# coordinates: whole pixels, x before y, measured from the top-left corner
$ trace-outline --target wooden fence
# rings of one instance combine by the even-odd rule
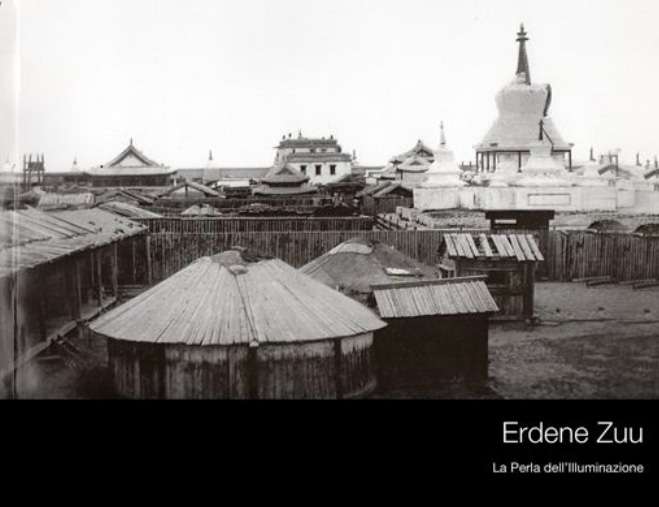
[[[546,248],[546,267],[548,279],[558,281],[569,281],[582,278],[600,276],[610,276],[617,281],[626,281],[659,278],[659,237],[645,237],[633,234],[619,233],[596,233],[585,231],[553,231],[549,233]]]
[[[315,231],[316,232],[252,233],[198,234],[152,234],[151,239],[152,265],[153,275],[156,280],[161,280],[175,273],[200,257],[216,254],[236,246],[248,248],[261,254],[279,258],[295,267],[300,267],[330,250],[336,246],[356,236],[389,244],[409,256],[429,264],[435,264],[438,260],[438,253],[442,234],[436,231],[417,231],[413,233],[405,231]]]
[[[176,198],[169,197],[158,199],[153,205],[160,208],[170,208],[174,210],[182,211],[194,205],[210,205],[218,209],[224,210],[228,210],[241,208],[255,204],[258,204],[280,208],[285,207],[297,208],[302,207],[317,207],[330,204],[333,202],[331,197],[318,195],[313,197],[295,198],[263,198],[253,197],[242,199],[222,198],[214,197],[202,198],[186,197]]]
[[[154,280],[161,280],[171,275],[201,257],[216,254],[236,246],[249,248],[264,255],[277,257],[298,268],[320,256],[341,243],[357,236],[369,240],[382,242],[421,262],[431,265],[439,263],[439,250],[442,236],[446,231],[433,230],[401,231],[305,231],[268,232],[171,232],[151,234],[151,255]],[[535,235],[547,261],[540,266],[538,273],[539,278],[554,281],[566,281],[593,276],[610,276],[619,281],[659,278],[659,238],[624,234],[603,234],[599,233],[551,231]]]
[[[262,233],[269,232],[316,231],[363,231],[373,230],[375,220],[371,217],[340,217],[316,218],[278,217],[266,218],[232,217],[230,218],[210,218],[196,219],[174,218],[139,219],[135,220],[148,226],[150,232],[160,234],[214,234],[243,232],[247,233],[256,232]]]

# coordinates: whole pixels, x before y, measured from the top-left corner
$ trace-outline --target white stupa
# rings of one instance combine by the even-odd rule
[[[214,159],[212,150],[209,150],[209,155],[203,174],[202,179],[204,184],[212,182],[217,180],[218,167]]]
[[[582,168],[581,173],[576,179],[577,184],[581,186],[609,186],[611,180],[615,178],[606,175],[602,175],[600,171],[606,166],[602,163],[597,161],[594,156],[593,148],[591,148],[589,160],[587,162]]]
[[[425,187],[463,187],[467,185],[461,178],[462,172],[455,159],[454,152],[447,147],[444,125],[442,121],[440,128],[440,145],[438,149],[435,153],[435,160],[431,165],[427,173],[427,178],[423,185]]]
[[[543,187],[572,186],[571,178],[563,163],[559,162],[553,155],[553,144],[546,139],[545,134],[543,121],[541,120],[539,124],[539,136],[538,141],[529,145],[530,151],[530,156],[526,164],[523,166],[520,177],[514,181],[513,186],[534,187]]]

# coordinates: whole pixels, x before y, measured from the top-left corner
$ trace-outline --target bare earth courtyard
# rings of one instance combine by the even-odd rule
[[[593,399],[659,399],[659,289],[634,290],[630,287],[613,285],[588,288],[582,284],[540,283],[536,288],[536,309],[542,325],[531,327],[521,324],[492,324],[490,332],[490,379],[487,386],[471,387],[457,385],[439,389],[407,389],[403,391],[378,393],[374,397],[386,399]],[[34,363],[23,371],[22,398],[112,398],[107,370],[101,366],[90,370],[90,362],[64,361],[54,356]],[[104,355],[104,346],[83,341],[74,343],[83,351],[92,351],[97,359]]]

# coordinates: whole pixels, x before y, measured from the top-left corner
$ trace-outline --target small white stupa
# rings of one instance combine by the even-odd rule
[[[600,172],[605,166],[603,163],[598,163],[594,156],[594,151],[591,146],[589,161],[583,166],[581,174],[576,180],[580,186],[608,186],[612,178],[601,174]]]
[[[427,178],[423,185],[425,187],[462,187],[467,184],[461,178],[462,172],[455,159],[454,152],[447,147],[444,125],[442,121],[440,128],[440,145],[438,149],[435,153],[435,160],[431,165],[427,173]]]
[[[547,140],[543,120],[540,120],[539,127],[539,136],[538,141],[530,145],[530,156],[527,162],[522,168],[521,177],[514,182],[515,186],[535,187],[554,186],[571,186],[572,182],[569,173],[566,169],[564,164],[558,161],[553,152],[554,148],[552,143]]]
[[[204,184],[210,183],[216,181],[217,181],[217,170],[218,168],[216,163],[215,163],[212,150],[209,150],[209,156],[203,174],[202,179]]]

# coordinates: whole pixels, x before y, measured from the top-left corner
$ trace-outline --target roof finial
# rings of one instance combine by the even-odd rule
[[[442,148],[446,146],[447,142],[446,143],[446,138],[445,133],[443,120],[440,124],[440,145]]]
[[[590,152],[590,159],[588,159],[592,162],[595,162],[596,160],[594,154],[594,149],[591,145]]]
[[[637,153],[636,156],[636,165],[639,167],[643,166],[642,165],[640,157],[640,153]]]
[[[525,83],[530,86],[531,82],[531,79],[529,62],[527,53],[526,48],[526,42],[529,41],[528,35],[524,27],[523,22],[520,26],[520,32],[516,35],[518,35],[517,41],[519,44],[519,48],[518,65],[516,75],[524,74],[525,78]]]
[[[130,141],[130,146],[133,146],[134,144],[134,140],[131,136]]]
[[[213,162],[213,152],[212,150],[213,149],[209,150],[209,161]]]

